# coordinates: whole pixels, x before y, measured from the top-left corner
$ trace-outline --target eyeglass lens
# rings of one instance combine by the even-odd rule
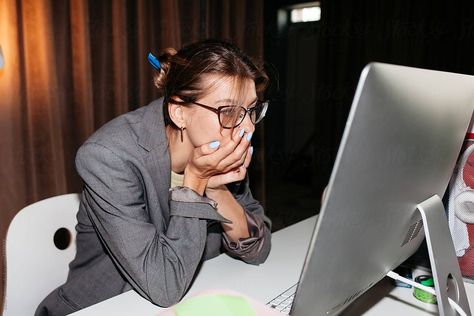
[[[266,111],[267,103],[257,103],[255,106],[247,110],[245,108],[238,106],[234,106],[222,107],[219,114],[222,126],[226,128],[231,128],[237,126],[242,123],[247,113],[245,112],[249,112],[250,117],[251,121],[255,124],[261,121],[264,116]],[[238,113],[235,112],[238,111]]]

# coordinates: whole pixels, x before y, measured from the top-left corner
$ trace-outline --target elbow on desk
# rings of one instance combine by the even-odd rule
[[[255,262],[254,262],[250,264],[259,265],[265,263],[269,255],[271,248],[271,242],[269,239],[267,247],[265,247],[263,248],[260,256],[256,258]]]
[[[245,262],[249,264],[255,265],[259,265],[264,263],[268,257],[271,249],[271,234],[268,229],[268,231],[266,235],[265,233],[265,238],[261,244],[261,248],[259,250],[254,256],[243,256],[241,259]]]
[[[176,279],[170,280],[170,279],[162,281],[163,282],[151,281],[148,285],[148,290],[142,292],[142,296],[143,296],[154,305],[165,308],[169,307],[179,302],[185,294],[188,289],[191,282],[191,278],[187,281],[183,278],[179,277]]]
[[[174,293],[170,293],[169,291],[165,289],[164,291],[159,291],[162,293],[156,293],[156,295],[149,295],[148,300],[153,304],[163,308],[167,308],[176,304],[181,300],[185,293],[185,291],[175,291]]]

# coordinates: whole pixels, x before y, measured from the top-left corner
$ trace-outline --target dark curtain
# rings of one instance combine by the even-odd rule
[[[0,42],[5,58],[5,67],[0,72],[0,175],[1,179],[0,198],[1,205],[0,236],[4,240],[7,228],[14,215],[24,206],[45,198],[66,193],[81,191],[82,184],[75,171],[74,158],[78,147],[100,126],[114,117],[148,103],[158,96],[152,84],[152,70],[145,59],[149,51],[156,52],[167,47],[179,48],[183,44],[210,37],[232,40],[253,57],[263,57],[263,1],[157,0],[107,0],[95,1],[75,0],[63,1],[41,0],[0,0]],[[257,182],[255,195],[262,196],[262,168],[258,166],[263,160],[263,152],[254,157],[252,174]],[[2,272],[0,296],[3,297],[4,276]],[[0,270],[4,272],[4,261],[0,260]],[[262,135],[257,133],[254,141],[258,142]]]
[[[318,47],[317,77],[313,91],[316,105],[315,118],[315,151],[317,176],[322,188],[327,184],[351,104],[360,73],[367,63],[375,61],[474,75],[474,11],[472,2],[457,2],[449,4],[441,1],[358,1],[324,0],[320,3],[322,7],[322,18],[320,23]]]

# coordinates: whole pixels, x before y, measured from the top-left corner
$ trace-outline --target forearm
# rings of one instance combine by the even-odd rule
[[[250,237],[248,228],[247,219],[245,215],[244,210],[240,204],[235,199],[231,192],[227,188],[226,186],[222,186],[215,189],[206,189],[206,196],[211,199],[217,202],[217,212],[221,215],[233,223],[221,223],[222,227],[229,238],[234,241],[244,238]]]
[[[248,185],[249,183],[247,176],[243,181],[234,183],[227,185],[228,190],[232,193],[238,203],[244,208],[250,237],[246,239],[235,242],[230,241],[226,234],[223,235],[223,245],[229,255],[233,257],[238,258],[248,263],[257,264],[264,262],[270,250],[271,244],[271,232],[270,234],[271,221],[264,215],[264,211],[261,205],[253,198]]]
[[[177,302],[184,294],[192,280],[197,266],[202,256],[206,240],[206,232],[207,220],[195,218],[176,216],[171,216],[167,230],[163,230],[149,222],[137,220],[141,216],[136,209],[121,206],[120,210],[109,208],[110,203],[100,198],[86,188],[84,192],[87,212],[105,249],[129,284],[139,293],[155,304],[162,306],[169,306]],[[136,217],[127,217],[130,213],[136,214]]]

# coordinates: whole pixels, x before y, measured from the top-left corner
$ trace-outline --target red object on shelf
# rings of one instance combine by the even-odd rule
[[[474,224],[466,223],[469,241],[469,248],[465,252],[463,256],[458,258],[458,259],[463,276],[474,279]],[[463,175],[463,180],[466,186],[470,189],[474,190],[474,152],[472,152],[467,159],[463,167],[462,165]],[[469,145],[466,147],[473,146],[472,142],[474,138],[474,133],[468,133],[466,136],[466,140]]]
[[[461,271],[463,276],[469,278],[474,279],[474,224],[467,224],[467,228],[469,237],[469,242],[470,246],[462,257],[458,257],[458,259],[460,266]]]

